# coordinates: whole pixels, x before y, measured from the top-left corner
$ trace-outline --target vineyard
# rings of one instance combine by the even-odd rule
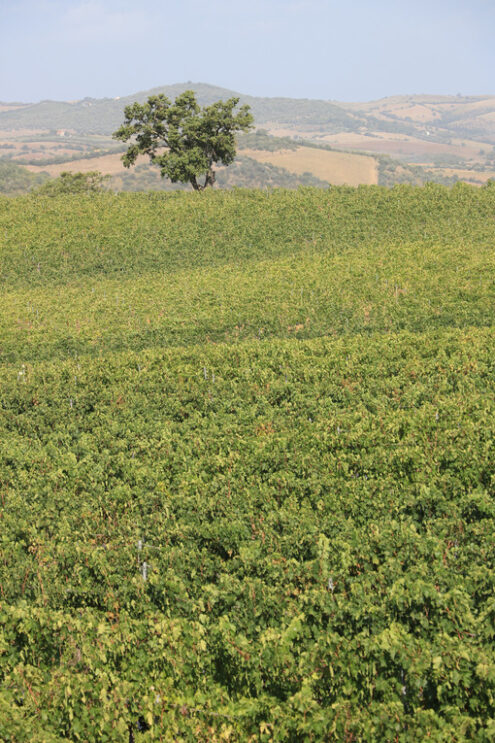
[[[320,742],[494,741],[495,734],[495,183],[480,187],[407,186],[189,193],[97,194],[90,196],[0,198],[0,740],[11,743],[112,742]]]

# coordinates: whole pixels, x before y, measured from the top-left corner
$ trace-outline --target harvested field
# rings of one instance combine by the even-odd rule
[[[10,129],[0,130],[0,136],[1,140],[15,140],[21,137],[36,137],[41,134],[47,134],[46,130],[40,129],[29,129]]]
[[[269,163],[294,173],[301,174],[308,172],[335,185],[344,185],[377,184],[378,180],[377,164],[374,158],[363,155],[358,155],[347,153],[334,152],[306,147],[302,147],[297,150],[283,150],[271,153],[266,151],[254,150],[246,150],[242,153],[260,162]]]
[[[437,111],[428,106],[420,104],[410,104],[402,106],[398,106],[387,111],[387,113],[396,115],[402,118],[409,117],[416,122],[430,122],[441,117],[441,114]]]
[[[460,143],[448,144],[409,137],[404,135],[369,136],[351,133],[345,133],[337,135],[328,135],[323,138],[325,142],[333,147],[345,149],[361,149],[366,151],[387,154],[394,156],[413,157],[424,156],[425,162],[437,155],[442,154],[468,158],[478,157],[481,146],[483,149],[483,143],[470,141],[464,142],[464,147]],[[491,146],[487,143],[486,147]]]

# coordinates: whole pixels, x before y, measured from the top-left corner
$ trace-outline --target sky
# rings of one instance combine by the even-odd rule
[[[114,97],[180,82],[205,82],[247,94],[362,102],[396,94],[495,94],[495,0],[241,0],[53,0],[0,0],[0,101],[74,100],[87,97]]]

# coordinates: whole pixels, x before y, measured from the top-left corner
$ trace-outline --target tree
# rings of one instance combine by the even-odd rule
[[[54,196],[62,194],[79,194],[101,192],[105,190],[105,181],[111,176],[105,176],[98,171],[93,171],[84,173],[80,172],[73,173],[68,171],[63,171],[58,178],[51,179],[45,183],[33,192],[39,195]]]
[[[246,132],[251,129],[254,121],[248,105],[244,105],[234,114],[239,98],[233,97],[226,101],[218,101],[209,106],[200,108],[193,91],[189,90],[176,97],[174,104],[163,94],[150,96],[145,104],[135,103],[125,108],[125,122],[112,136],[125,142],[134,139],[122,159],[125,166],[129,167],[135,163],[139,154],[148,155],[152,163],[160,167],[162,177],[167,177],[173,182],[190,183],[195,191],[202,191],[215,183],[214,163],[229,165],[234,161],[236,153],[235,133],[241,131]],[[204,184],[197,181],[200,176],[205,176]]]

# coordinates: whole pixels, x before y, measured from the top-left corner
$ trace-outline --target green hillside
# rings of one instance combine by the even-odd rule
[[[219,99],[226,99],[234,95],[241,97],[241,102],[249,104],[257,122],[276,121],[283,123],[313,123],[330,125],[330,131],[340,131],[343,127],[352,129],[364,123],[364,118],[348,112],[332,102],[306,99],[274,98],[265,98],[242,95],[230,90],[207,84],[189,82],[167,86],[161,86],[145,91],[140,91],[126,97],[98,99],[88,98],[76,102],[43,101],[7,111],[0,111],[0,129],[73,129],[77,132],[111,134],[122,122],[124,107],[136,101],[144,102],[149,95],[163,93],[172,99],[187,89],[195,89],[200,105],[210,105]]]
[[[451,143],[452,138],[465,137],[478,143],[495,144],[494,124],[495,96],[393,96],[375,101],[356,103],[349,103],[326,100],[252,96],[213,85],[188,81],[171,85],[160,86],[121,97],[99,99],[88,97],[75,101],[57,101],[45,100],[37,103],[15,104],[0,104],[8,108],[0,111],[0,131],[13,130],[49,130],[64,129],[87,135],[110,135],[122,122],[124,107],[136,101],[144,102],[149,95],[163,93],[172,99],[188,89],[194,89],[200,105],[209,105],[218,100],[238,95],[243,103],[249,104],[258,125],[269,124],[298,131],[331,134],[351,132],[369,135],[375,133],[410,136],[420,141]],[[462,155],[462,149],[458,149],[458,156]]]
[[[495,729],[495,385],[494,284],[495,187],[408,186],[189,193],[101,194],[85,197],[0,197],[0,499],[0,740],[15,743],[190,741],[288,741],[492,741]]]

